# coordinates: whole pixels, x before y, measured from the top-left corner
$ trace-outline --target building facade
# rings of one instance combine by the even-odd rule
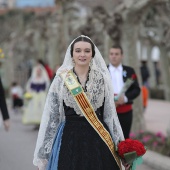
[[[55,0],[0,0],[0,7],[1,9],[8,8],[19,8],[34,7],[51,7],[55,5]]]
[[[16,0],[16,7],[47,7],[54,6],[55,5],[55,1],[53,0]]]

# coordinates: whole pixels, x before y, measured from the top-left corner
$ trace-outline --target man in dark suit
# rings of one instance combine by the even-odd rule
[[[1,76],[0,79],[0,107],[2,115],[4,127],[6,131],[7,130],[8,132],[9,128],[9,124],[10,126],[9,120],[9,116],[7,107],[5,97],[3,86],[1,80]]]
[[[108,67],[109,70],[111,75],[113,87],[114,89],[114,94],[115,96],[119,94],[121,90],[128,78],[132,78],[135,77],[134,81],[124,94],[121,95],[117,101],[115,101],[116,108],[118,115],[119,120],[122,127],[122,128],[125,138],[129,138],[130,131],[132,123],[133,116],[132,111],[133,113],[132,106],[133,101],[140,93],[140,89],[135,72],[133,68],[123,65],[122,66],[123,52],[122,47],[118,45],[114,45],[110,50],[109,58],[110,62],[109,66]]]

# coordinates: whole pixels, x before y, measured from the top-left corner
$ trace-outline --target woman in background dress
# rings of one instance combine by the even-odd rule
[[[32,124],[39,125],[40,123],[43,110],[45,102],[45,100],[48,88],[49,88],[50,81],[48,77],[47,73],[45,69],[41,64],[37,64],[33,69],[31,76],[26,86],[26,92],[30,94],[31,98],[24,100],[27,100],[26,103],[24,110],[23,120],[22,120],[24,124]]]

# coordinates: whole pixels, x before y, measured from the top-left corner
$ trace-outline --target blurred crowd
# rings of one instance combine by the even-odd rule
[[[35,128],[39,127],[41,115],[43,111],[43,107],[45,103],[45,98],[48,89],[55,76],[55,74],[60,65],[56,65],[55,69],[54,70],[50,67],[48,63],[47,63],[41,59],[37,59],[35,66],[30,70],[29,78],[24,88],[16,81],[11,82],[10,93],[11,109],[13,114],[16,114],[23,113],[23,117],[22,122],[25,124],[36,124]],[[141,63],[140,70],[141,78],[142,82],[141,87],[143,106],[144,110],[147,108],[149,95],[150,83],[149,85],[150,72],[146,60],[142,60]],[[160,79],[161,75],[158,62],[154,63],[155,76],[156,80],[155,80],[157,84],[160,84]],[[7,107],[5,115],[7,115]]]
[[[38,59],[35,65],[31,70],[27,83],[26,82],[24,89],[17,81],[13,81],[11,84],[9,94],[10,102],[10,106],[12,106],[8,108],[6,103],[5,94],[4,88],[2,82],[0,82],[1,88],[0,94],[1,92],[0,104],[3,122],[6,131],[7,130],[8,130],[10,125],[9,120],[9,115],[10,115],[8,110],[10,110],[11,114],[22,114],[22,123],[24,124],[28,124],[35,125],[35,129],[38,129],[40,123],[41,117],[45,103],[45,99],[47,94],[48,89],[51,83],[55,76],[55,74],[60,65],[56,65],[56,66],[55,70],[51,69],[49,65],[41,59]]]

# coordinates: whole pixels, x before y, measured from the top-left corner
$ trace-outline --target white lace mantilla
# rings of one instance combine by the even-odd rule
[[[89,74],[89,79],[86,84],[86,86],[87,92],[85,92],[87,97],[92,105],[95,111],[102,106],[104,99],[105,92],[104,89],[104,80],[102,74],[100,72],[93,70],[91,70]],[[65,101],[66,106],[68,106],[72,108],[74,108],[74,110],[78,115],[83,116],[83,114],[80,109],[75,100],[66,86],[64,86],[63,93],[64,103]]]

